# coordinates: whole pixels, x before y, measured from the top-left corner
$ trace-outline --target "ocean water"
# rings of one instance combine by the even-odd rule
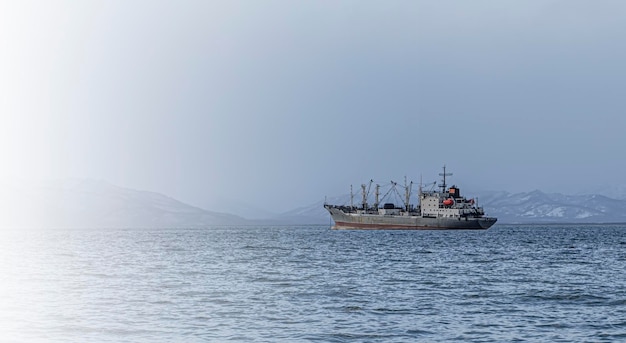
[[[436,342],[519,342],[626,341],[626,225],[526,226],[498,225],[486,231],[333,231],[326,227],[224,227],[203,229],[7,231],[0,233],[0,342]]]

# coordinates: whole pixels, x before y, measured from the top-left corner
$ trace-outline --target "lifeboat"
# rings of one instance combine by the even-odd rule
[[[454,200],[452,199],[447,199],[443,201],[443,205],[448,206],[452,205],[454,202]]]

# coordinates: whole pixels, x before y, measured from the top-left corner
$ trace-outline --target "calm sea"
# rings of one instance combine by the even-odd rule
[[[225,227],[205,229],[133,230],[63,230],[28,232],[8,231],[0,233],[0,341],[5,342],[366,342],[464,341],[481,342],[527,341],[564,342],[581,341],[604,342],[626,341],[626,225],[566,226],[518,226],[498,224],[488,231],[332,231],[327,227]]]

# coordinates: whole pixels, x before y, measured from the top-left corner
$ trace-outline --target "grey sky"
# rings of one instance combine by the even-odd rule
[[[222,196],[254,202],[261,207],[285,210],[339,194],[367,180],[400,180],[406,175],[417,182],[422,172],[425,181],[434,181],[445,162],[455,174],[453,181],[473,190],[529,191],[535,189],[568,193],[607,183],[626,184],[625,136],[626,62],[626,1],[142,1],[24,1],[0,3],[0,147],[3,158],[2,177],[28,179],[78,177],[104,179],[121,186],[157,191],[201,207]]]

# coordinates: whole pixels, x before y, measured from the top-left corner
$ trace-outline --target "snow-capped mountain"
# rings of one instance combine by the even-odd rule
[[[189,205],[159,193],[135,190],[115,186],[104,181],[81,179],[70,179],[35,185],[4,186],[0,199],[0,205],[3,209],[0,219],[0,225],[5,227],[86,228],[97,228],[148,227],[152,228],[169,227],[204,227],[214,225],[236,225],[251,224],[248,220],[231,214],[209,211]]]
[[[588,188],[582,192],[578,193],[578,195],[593,194],[605,194],[611,198],[616,199],[622,200],[626,200],[626,185],[605,185],[592,188]]]
[[[557,222],[592,223],[626,222],[626,200],[615,199],[602,195],[595,194],[577,195],[565,195],[557,193],[546,193],[536,190],[531,192],[513,194],[502,192],[487,193],[482,196],[480,204],[484,207],[486,212],[490,215],[498,217],[501,223],[527,223],[531,222],[542,223]]]

